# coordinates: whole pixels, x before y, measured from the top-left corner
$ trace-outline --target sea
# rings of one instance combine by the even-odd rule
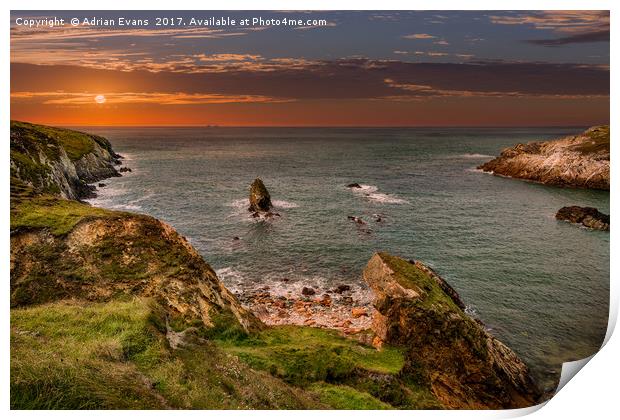
[[[553,390],[564,362],[587,358],[599,349],[608,326],[610,233],[590,230],[554,219],[555,211],[566,205],[592,206],[609,213],[609,192],[552,187],[480,172],[476,167],[516,143],[552,139],[582,131],[585,127],[543,128],[365,128],[81,127],[83,131],[106,136],[131,172],[105,181],[91,205],[148,214],[166,221],[191,242],[230,290],[238,294],[259,288],[289,296],[298,295],[303,287],[313,287],[319,295],[337,285],[348,284],[356,301],[368,301],[372,298],[360,274],[375,251],[382,251],[429,264],[458,291],[472,315],[482,320],[495,336],[512,348],[530,367],[536,380],[547,390]],[[247,209],[250,183],[259,176],[270,192],[277,216],[269,219],[251,217]],[[358,183],[362,188],[347,188],[350,183]],[[349,216],[360,218],[363,224],[350,220]]]

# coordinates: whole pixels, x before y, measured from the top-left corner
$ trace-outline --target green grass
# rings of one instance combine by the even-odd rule
[[[456,313],[463,314],[461,310],[452,300],[428,274],[409,262],[401,258],[385,253],[378,253],[385,263],[393,269],[394,273],[394,277],[403,287],[415,290],[421,289],[426,295],[423,299],[416,300],[415,304],[426,309],[443,309],[458,312]]]
[[[87,303],[76,301],[65,301],[25,308],[11,310],[11,409],[129,409],[162,408],[325,408],[313,393],[292,387],[266,373],[253,370],[233,355],[222,352],[212,344],[193,336],[194,345],[178,350],[170,350],[163,330],[165,311],[150,301],[139,299],[127,299],[103,303]]]
[[[88,409],[111,408],[162,408],[164,404],[153,390],[145,384],[143,377],[128,360],[137,353],[158,344],[155,333],[148,323],[149,310],[147,306],[132,301],[84,307],[75,304],[61,303],[11,311],[11,407],[21,409]]]
[[[381,351],[361,344],[357,341],[343,338],[337,332],[323,329],[295,326],[280,326],[264,330],[254,337],[238,340],[218,340],[218,345],[225,351],[237,356],[255,368],[268,371],[290,383],[298,385],[306,385],[312,382],[325,381],[330,382],[344,380],[353,375],[357,369],[384,374],[396,374],[403,368],[404,356],[401,349],[387,346]]]
[[[59,236],[69,233],[75,226],[79,222],[87,217],[104,217],[121,216],[127,213],[112,211],[95,207],[72,200],[66,200],[48,196],[41,196],[23,200],[13,199],[11,205],[11,218],[10,222],[11,230],[22,229],[48,229],[53,234]]]
[[[359,391],[354,388],[344,385],[335,385],[323,383],[315,383],[310,389],[318,394],[321,401],[335,409],[358,410],[366,410],[393,409],[393,407],[377,399],[371,395],[365,392]]]
[[[58,409],[181,408],[210,409],[287,408],[385,409],[396,407],[413,409],[441,407],[427,386],[402,377],[403,355],[400,349],[387,347],[380,352],[343,337],[332,331],[306,327],[286,326],[263,330],[255,336],[204,339],[204,334],[186,333],[186,346],[176,350],[170,348],[165,337],[165,309],[149,300],[126,297],[102,304],[75,300],[11,309],[11,409]]]
[[[93,151],[96,143],[100,143],[104,148],[106,144],[101,144],[98,138],[81,132],[42,125],[28,123],[16,121],[11,121],[11,129],[21,129],[28,140],[36,142],[44,149],[53,154],[47,154],[51,158],[57,157],[57,153],[47,145],[52,145],[56,144],[62,146],[65,150],[69,158],[73,161],[78,160],[85,155]]]
[[[609,152],[610,148],[610,125],[604,125],[602,126],[594,127],[586,132],[586,136],[592,141],[590,142],[581,144],[574,149],[580,152],[586,154],[601,152]]]

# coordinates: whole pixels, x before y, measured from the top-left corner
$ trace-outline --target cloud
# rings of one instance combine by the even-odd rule
[[[401,14],[398,12],[381,12],[379,13],[374,13],[368,16],[368,20],[373,21],[378,21],[395,22],[399,20],[400,20]]]
[[[68,24],[63,27],[53,28],[38,28],[32,29],[25,27],[12,27],[11,36],[11,43],[12,47],[25,42],[40,41],[46,42],[64,40],[79,40],[96,39],[118,37],[135,37],[139,38],[152,37],[189,38],[195,37],[206,38],[220,38],[230,36],[246,35],[246,32],[228,32],[224,29],[196,28],[162,29],[144,28],[113,29],[96,27],[73,27]]]
[[[412,86],[428,86],[443,93],[450,91],[456,96],[467,96],[469,92],[492,95],[502,92],[507,95],[558,96],[564,95],[575,96],[609,95],[609,68],[579,64],[562,64],[519,62],[497,62],[470,61],[455,63],[427,62],[407,62],[396,60],[372,60],[365,58],[313,61],[283,58],[278,61],[270,60],[271,70],[265,70],[260,62],[256,67],[252,62],[240,61],[244,64],[234,71],[191,72],[134,70],[126,71],[58,65],[11,64],[11,92],[53,92],[58,91],[78,93],[88,92],[112,95],[127,92],[140,92],[151,94],[222,95],[222,97],[182,97],[175,101],[212,100],[246,97],[256,101],[331,99],[369,99],[401,95],[412,95]],[[171,100],[171,97],[152,96],[152,99]],[[461,60],[471,58],[466,54],[462,54]],[[385,79],[393,82],[387,85]]]
[[[166,55],[154,56],[148,52],[96,47],[84,42],[74,43],[65,46],[54,43],[27,44],[20,47],[11,49],[11,61],[14,62],[46,65],[51,64],[59,64],[74,65],[102,69],[111,69],[125,71],[146,70],[152,72],[162,72],[205,73],[248,70],[255,71],[271,71],[284,67],[291,69],[309,66],[315,62],[299,58],[282,57],[276,58],[266,58],[258,54],[234,53],[206,54],[180,54],[174,53]]]
[[[432,35],[424,33],[419,33],[415,34],[403,35],[402,38],[407,39],[420,39],[424,40],[429,39],[434,39],[437,37]]]
[[[610,30],[590,32],[552,39],[536,39],[526,40],[525,42],[536,45],[551,47],[580,43],[605,42],[610,42]]]
[[[254,61],[263,59],[261,55],[244,54],[224,53],[226,54],[214,54],[210,55],[200,54],[191,56],[197,58],[202,62],[227,62],[250,61]]]
[[[551,47],[579,43],[602,42],[609,42],[610,20],[609,11],[543,11],[530,13],[522,13],[515,15],[493,15],[488,17],[493,24],[508,25],[529,25],[538,30],[547,30],[563,36],[558,38],[544,39],[533,39],[524,41],[531,44]]]
[[[610,15],[608,11],[544,11],[528,13],[521,13],[514,15],[493,15],[489,16],[490,21],[495,24],[510,25],[530,25],[537,29],[544,30],[552,30],[556,32],[571,33],[577,33],[594,31],[604,27],[609,27],[610,23]]]
[[[239,95],[207,94],[187,93],[181,92],[173,93],[151,92],[146,93],[125,92],[121,93],[98,93],[105,96],[107,105],[132,104],[184,105],[205,104],[246,103],[274,103],[289,102],[293,99],[272,98],[260,95]],[[95,105],[95,94],[87,92],[80,93],[62,92],[12,92],[10,100],[21,101],[36,100],[43,104],[52,105]]]
[[[463,98],[472,97],[492,97],[496,98],[511,97],[527,97],[550,98],[573,99],[585,97],[582,95],[549,94],[527,94],[517,91],[487,91],[465,90],[446,89],[436,88],[429,85],[425,85],[402,83],[398,83],[391,79],[385,79],[384,82],[389,86],[407,92],[407,94],[395,95],[387,96],[380,99],[387,99],[399,101],[408,100],[417,100],[440,97],[459,97]],[[587,95],[587,97],[600,97],[606,95]]]
[[[433,44],[446,46],[451,44],[448,43],[450,42],[448,42],[444,40],[440,40],[440,41],[433,42]]]
[[[452,55],[450,54],[445,52],[425,51],[415,51],[414,54],[419,56],[436,57],[446,57]]]
[[[327,23],[322,25],[318,25],[298,26],[293,29],[297,30],[309,30],[318,28],[335,27],[338,25],[334,22],[329,22]]]

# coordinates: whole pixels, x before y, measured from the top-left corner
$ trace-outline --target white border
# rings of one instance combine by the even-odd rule
[[[9,126],[10,86],[9,82],[10,44],[9,26],[10,10],[124,10],[306,10],[483,10],[611,10],[612,22],[620,2],[597,0],[539,0],[503,1],[475,0],[467,2],[454,0],[428,1],[381,0],[376,2],[347,0],[300,0],[296,1],[264,0],[259,3],[251,0],[228,0],[219,2],[191,0],[160,1],[154,0],[142,0],[129,2],[125,0],[108,0],[88,3],[81,0],[32,0],[26,4],[23,0],[3,2],[1,14],[4,40],[0,58],[2,63],[2,99],[0,130],[3,134],[2,149],[2,163],[5,179],[0,185],[0,199],[3,213],[0,229],[3,239],[0,244],[5,259],[0,268],[4,282],[3,294],[0,300],[2,311],[2,362],[0,366],[0,402],[6,411],[9,406],[9,266],[7,259],[9,252],[9,143],[8,138]],[[533,412],[531,418],[543,419],[552,418],[611,418],[617,416],[617,379],[620,373],[618,358],[620,354],[620,342],[616,335],[610,335],[616,322],[618,310],[618,289],[616,280],[618,271],[618,254],[613,236],[611,240],[611,284],[610,319],[605,347],[591,359],[585,368],[539,411],[532,409],[488,412],[472,411],[409,412],[405,411],[387,412],[300,411],[202,412],[174,412],[175,416],[196,418],[225,416],[229,418],[287,419],[291,416],[308,419],[318,416],[337,419],[348,418],[359,420],[381,417],[452,418],[476,419],[520,416]],[[109,417],[162,419],[168,417],[169,413],[148,411],[140,412],[117,411],[113,412],[98,411],[86,414],[92,419]],[[13,418],[82,418],[86,412],[14,412],[9,413]],[[618,58],[617,52],[611,48],[611,116],[619,115],[616,102]],[[611,213],[615,214],[618,178],[612,164],[612,194],[610,203]],[[614,128],[612,132],[612,162],[620,158],[615,146],[619,142]],[[616,46],[619,40],[613,29],[611,45]]]

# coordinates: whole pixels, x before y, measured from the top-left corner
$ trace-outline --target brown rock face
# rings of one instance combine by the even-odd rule
[[[199,321],[209,328],[219,323],[238,324],[248,332],[261,327],[262,323],[240,305],[235,296],[224,287],[212,269],[189,243],[170,226],[154,218],[141,215],[123,214],[119,216],[98,218],[81,222],[67,236],[55,236],[44,230],[36,230],[11,236],[11,306],[38,304],[61,299],[72,298],[97,301],[106,301],[122,295],[151,297],[162,305],[171,318],[182,320],[191,325]]]
[[[530,377],[528,368],[515,353],[486,331],[483,325],[463,312],[458,301],[443,290],[448,287],[446,282],[429,269],[420,262],[414,263],[383,253],[373,255],[364,271],[364,278],[375,294],[373,328],[379,341],[407,347],[406,363],[402,374],[420,378],[427,383],[436,397],[446,408],[467,409],[489,408],[493,409],[525,407],[537,404],[541,394]]]
[[[249,197],[250,205],[248,210],[251,212],[267,212],[271,209],[272,205],[270,195],[265,186],[263,182],[260,178],[256,178],[253,182],[250,187],[250,193]]]
[[[610,131],[609,126],[596,126],[578,135],[551,141],[522,144],[503,150],[500,156],[478,167],[479,169],[499,175],[525,179],[550,185],[610,190]]]
[[[556,219],[579,224],[592,229],[608,231],[610,227],[610,216],[600,212],[596,208],[590,207],[568,206],[560,209],[556,214]]]
[[[70,130],[15,121],[11,121],[10,139],[11,161],[10,159],[11,176],[29,186],[39,193],[53,193],[69,199],[79,199],[95,196],[93,187],[87,184],[120,175],[114,167],[120,156],[113,151],[109,142],[104,138]],[[72,139],[73,148],[65,149],[67,138]]]

